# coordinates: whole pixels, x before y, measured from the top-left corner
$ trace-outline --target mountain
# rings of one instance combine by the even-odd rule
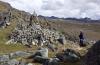
[[[49,20],[64,20],[65,22],[69,22],[69,20],[72,24],[72,22],[75,23],[100,23],[100,20],[94,20],[90,18],[85,17],[87,18],[61,18],[53,16],[49,17],[50,16],[45,16],[39,15],[39,17],[44,17]]]

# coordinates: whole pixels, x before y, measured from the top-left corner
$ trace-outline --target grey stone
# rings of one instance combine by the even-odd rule
[[[35,62],[42,63],[44,63],[49,59],[44,57],[39,56],[35,56],[34,59]]]
[[[10,16],[9,12],[0,12],[0,18],[1,16],[0,23],[0,27],[6,28],[8,23],[10,23]]]
[[[4,56],[0,56],[0,62],[5,62],[9,60],[9,55],[2,55]]]
[[[54,44],[49,44],[51,43],[47,44],[47,47],[54,52],[55,51],[55,47]]]
[[[44,63],[42,64],[45,65],[61,65],[59,63],[59,59],[57,58],[51,58]]]
[[[67,49],[63,52],[65,53],[60,54],[60,53],[55,56],[61,60],[59,61],[65,62],[63,61],[68,62],[78,62],[80,59],[80,54],[76,52],[75,51],[70,49]]]
[[[22,57],[29,56],[31,54],[26,52],[20,51],[16,51],[18,52],[11,53],[9,54],[10,58],[18,57]]]
[[[38,51],[41,53],[42,57],[48,57],[48,49],[46,48],[42,48]]]
[[[61,35],[60,36],[58,40],[63,46],[66,42],[65,36]]]
[[[29,64],[25,64],[28,65],[34,65],[31,63],[27,63]]]
[[[48,49],[46,48],[39,48],[35,54],[34,53],[34,58],[36,56],[40,56],[46,58],[48,58]]]
[[[19,65],[27,65],[25,62],[21,61],[19,61]]]
[[[29,53],[21,51],[18,51],[14,53],[18,56],[24,56],[31,55]]]
[[[28,44],[26,45],[33,45],[31,44],[36,45],[42,46],[46,44],[45,43],[44,41],[49,41],[51,43],[55,43],[54,39],[55,40],[57,40],[60,36],[58,31],[49,29],[42,28],[41,25],[33,23],[32,24],[31,26],[27,25],[30,23],[28,21],[27,23],[23,21],[24,22],[19,22],[17,26],[18,27],[16,27],[14,32],[12,32],[11,39],[14,39],[15,42],[22,43],[24,45]],[[51,40],[47,39],[50,37],[51,37]]]
[[[8,63],[7,61],[8,65],[18,65],[19,63],[20,62],[15,59],[11,59],[13,60],[9,60]]]

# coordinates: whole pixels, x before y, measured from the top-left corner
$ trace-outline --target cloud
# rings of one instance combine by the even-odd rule
[[[31,13],[35,10],[37,13],[37,14],[46,16],[50,16],[65,17],[78,17],[76,18],[84,17],[82,18],[86,17],[89,17],[93,19],[99,19],[100,17],[100,8],[99,3],[100,5],[100,0],[2,0],[8,2],[14,7],[18,9],[26,11]]]

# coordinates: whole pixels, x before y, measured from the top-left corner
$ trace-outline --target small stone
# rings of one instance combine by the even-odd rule
[[[27,63],[29,64],[25,64],[28,65],[34,65],[31,63]]]
[[[46,61],[43,65],[59,65],[59,59],[57,58],[50,58],[50,59]]]

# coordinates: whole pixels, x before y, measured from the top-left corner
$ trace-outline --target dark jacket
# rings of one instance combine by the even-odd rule
[[[81,31],[79,37],[80,39],[84,39],[84,35]]]

